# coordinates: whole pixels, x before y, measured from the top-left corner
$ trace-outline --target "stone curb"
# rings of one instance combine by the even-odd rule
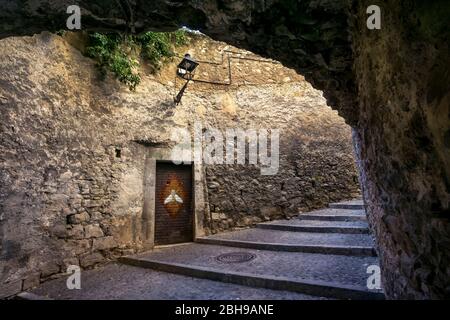
[[[380,292],[372,292],[363,287],[350,286],[320,281],[301,280],[286,278],[287,277],[264,276],[260,276],[253,274],[234,272],[226,272],[204,267],[181,264],[161,262],[148,259],[142,259],[130,257],[123,257],[118,260],[125,264],[171,273],[223,282],[275,290],[281,290],[297,292],[322,297],[341,299],[370,300],[384,300],[384,294]]]
[[[276,243],[266,243],[247,241],[236,240],[218,239],[200,237],[195,240],[195,242],[203,244],[220,245],[232,247],[245,248],[263,250],[293,252],[315,253],[324,254],[331,254],[353,256],[370,256],[377,257],[376,250],[372,247],[358,246],[336,246],[314,245],[300,245]]]
[[[258,224],[256,226],[257,228],[283,231],[304,232],[327,233],[333,233],[356,234],[369,234],[368,228],[360,227],[335,227],[325,226],[327,227],[319,226],[297,226],[280,224],[268,223]]]

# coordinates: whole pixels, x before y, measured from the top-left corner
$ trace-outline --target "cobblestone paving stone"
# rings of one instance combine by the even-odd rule
[[[255,228],[219,234],[211,236],[209,238],[216,239],[237,240],[244,241],[287,244],[306,245],[318,245],[341,246],[373,246],[373,241],[370,235],[364,234],[351,234],[329,233],[317,233],[299,232],[281,231]]]
[[[347,285],[351,285],[365,287],[367,277],[366,270],[369,265],[378,265],[376,257],[363,257],[321,254],[298,253],[232,248],[223,246],[196,244],[188,244],[160,249],[156,249],[155,251],[139,255],[139,259],[148,259],[168,263],[184,264],[194,266],[214,268],[221,272],[237,272],[254,274],[260,276],[272,276],[285,277],[298,280],[317,280]],[[250,252],[258,256],[253,260],[245,263],[225,264],[214,260],[218,255],[237,251],[242,252]]]
[[[280,300],[308,300],[327,299],[320,297],[312,296],[291,292],[248,287],[244,286],[188,277],[120,264],[112,263],[104,267],[82,272],[81,283],[82,288],[78,290],[69,290],[66,286],[66,278],[62,278],[45,283],[31,293],[55,299],[68,300],[117,300],[121,299],[138,300],[244,300],[263,300],[267,299]]]

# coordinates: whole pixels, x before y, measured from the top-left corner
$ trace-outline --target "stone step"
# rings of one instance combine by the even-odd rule
[[[46,300],[50,299],[59,300],[180,300],[235,300],[239,299],[260,300],[266,299],[281,300],[322,300],[327,298],[302,294],[294,292],[273,290],[251,287],[240,285],[184,276],[116,263],[112,263],[95,269],[82,271],[81,289],[73,290],[68,289],[66,283],[68,277],[64,277],[46,282],[29,292],[20,294],[16,299],[29,300]]]
[[[365,221],[337,221],[319,220],[311,219],[313,220],[305,219],[291,219],[289,220],[274,220],[270,222],[260,223],[261,224],[268,225],[273,224],[278,225],[283,224],[281,225],[300,226],[306,226],[329,227],[334,227],[338,228],[341,227],[346,228],[344,227],[364,228],[368,229],[368,223]]]
[[[374,243],[370,235],[362,234],[350,234],[328,233],[291,232],[287,231],[272,230],[266,229],[252,228],[237,231],[222,233],[206,237],[210,239],[217,239],[254,242],[267,243],[273,243],[310,246],[323,246],[328,247],[337,246],[352,247],[350,246],[369,247],[373,247]]]
[[[328,254],[343,255],[366,256],[376,256],[375,248],[368,246],[367,247],[361,246],[338,246],[334,245],[330,246],[316,245],[301,245],[277,243],[258,242],[234,240],[218,239],[201,237],[196,239],[196,243],[218,245],[240,248],[244,248],[262,250],[282,251],[289,252],[298,252],[313,253]]]
[[[300,213],[296,218],[303,220],[317,220],[338,221],[367,221],[366,214],[364,210],[357,210],[341,209],[327,208],[304,213]]]
[[[330,203],[329,206],[330,208],[343,209],[358,210],[363,210],[364,208],[364,204],[362,200],[350,200],[352,201],[347,201],[335,203]]]
[[[356,234],[368,234],[370,230],[366,227],[354,226],[324,225],[318,225],[311,222],[318,222],[314,221],[309,222],[305,220],[299,220],[299,222],[305,222],[302,224],[292,224],[269,222],[271,223],[260,223],[256,225],[257,228],[264,229],[284,231],[299,232],[333,233]],[[320,221],[323,222],[331,222],[329,221]]]
[[[377,256],[373,247],[373,240],[369,235],[363,234],[316,233],[283,231],[255,228],[242,230],[218,234],[206,237],[198,238],[198,242],[203,243],[231,246],[264,250],[269,250],[293,252],[306,252],[313,253],[334,254],[368,256]]]
[[[366,217],[361,215],[330,215],[320,214],[322,215],[314,214],[302,214],[297,217],[297,218],[303,220],[310,220],[331,221],[367,221]]]
[[[377,265],[377,259],[373,257],[361,257],[290,252],[277,252],[262,250],[238,249],[224,246],[208,245],[195,243],[186,245],[154,250],[154,251],[135,256],[121,258],[120,261],[127,264],[166,272],[236,284],[278,290],[287,290],[310,295],[341,299],[383,299],[385,295],[379,290],[370,290],[366,288],[367,276],[366,270],[369,265]],[[230,263],[233,259],[242,256],[251,260],[239,263]],[[219,261],[219,257],[225,260]],[[222,256],[226,254],[231,256]]]

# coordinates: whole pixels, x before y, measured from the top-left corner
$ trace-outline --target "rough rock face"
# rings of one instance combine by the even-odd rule
[[[148,30],[168,31],[176,29],[180,26],[188,26],[193,29],[200,30],[214,38],[247,49],[264,56],[269,56],[298,71],[316,87],[324,91],[329,104],[335,107],[349,124],[356,124],[357,111],[354,107],[355,103],[355,85],[351,71],[352,63],[352,53],[348,20],[349,0],[331,1],[298,1],[254,0],[250,1],[236,0],[227,1],[211,0],[199,1],[195,0],[113,1],[102,1],[78,1],[83,16],[82,25],[83,30],[95,29],[142,32]],[[57,31],[66,28],[66,21],[69,16],[66,12],[67,7],[73,4],[71,0],[43,0],[38,2],[29,0],[21,1],[0,1],[4,9],[0,13],[0,37],[12,35],[29,35],[46,30]]]
[[[387,27],[375,36],[367,30],[356,38],[357,57],[354,64],[357,72],[360,114],[359,124],[353,133],[359,154],[362,184],[371,223],[377,237],[384,278],[385,290],[390,298],[441,298],[450,296],[450,223],[450,97],[449,88],[450,72],[449,37],[441,32],[432,43],[426,41],[429,32],[434,32],[425,23],[428,12],[423,8],[402,25],[397,19],[405,8],[393,6],[385,13],[383,22]],[[440,30],[437,21],[434,29]],[[421,27],[416,21],[422,21]]]
[[[314,0],[297,2],[280,0],[256,1],[163,1],[131,2],[135,7],[130,10],[120,9],[107,1],[98,7],[89,1],[81,2],[86,14],[85,27],[115,29],[134,24],[136,32],[151,28],[163,30],[180,24],[200,29],[211,36],[275,59],[293,67],[317,88],[323,91],[329,102],[354,128],[354,136],[360,160],[361,178],[370,218],[378,240],[384,284],[388,298],[444,298],[449,296],[448,246],[449,232],[448,226],[450,189],[449,118],[448,78],[449,72],[449,31],[448,26],[449,6],[446,0],[424,1],[413,0],[381,2],[382,16],[382,30],[370,31],[366,28],[366,9],[374,1],[330,1]],[[69,1],[41,0],[42,7],[29,5],[32,1],[6,2],[0,15],[1,36],[28,34],[61,28],[65,21],[63,6]]]
[[[142,250],[142,221],[145,156],[149,146],[172,146],[171,134],[174,128],[184,128],[196,122],[222,130],[229,128],[280,128],[280,166],[278,175],[262,177],[259,168],[246,166],[207,166],[207,185],[211,214],[205,224],[211,232],[250,225],[258,221],[289,216],[299,211],[326,206],[330,202],[359,196],[356,168],[353,158],[350,129],[338,115],[326,105],[325,99],[295,72],[271,61],[254,61],[255,56],[247,51],[230,58],[232,85],[202,83],[206,79],[226,83],[229,75],[226,57],[223,63],[206,63],[221,61],[220,53],[225,49],[235,51],[239,50],[201,37],[194,37],[190,46],[180,49],[179,56],[186,51],[204,61],[198,69],[197,82],[190,85],[180,105],[175,108],[173,101],[176,60],[167,65],[157,77],[146,74],[144,64],[141,71],[143,80],[134,93],[111,78],[101,81],[93,61],[85,57],[61,37],[46,33],[31,37],[2,39],[0,68],[1,126],[0,155],[1,162],[0,211],[0,283],[26,288],[66,270],[66,265],[77,264],[85,268],[118,256]]]

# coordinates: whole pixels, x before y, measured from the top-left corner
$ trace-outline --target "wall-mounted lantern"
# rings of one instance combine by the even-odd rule
[[[183,59],[179,64],[177,68],[177,75],[186,80],[191,80],[193,75],[194,70],[196,69],[199,64],[195,60],[191,58],[190,54],[185,54],[185,55]]]
[[[183,86],[180,91],[174,99],[175,104],[178,105],[180,102],[185,90],[186,90],[189,81],[193,79],[194,71],[197,67],[200,64],[191,58],[190,54],[185,54],[185,55],[182,61],[178,64],[177,69],[177,76],[178,76],[183,79],[187,81],[186,82]]]

